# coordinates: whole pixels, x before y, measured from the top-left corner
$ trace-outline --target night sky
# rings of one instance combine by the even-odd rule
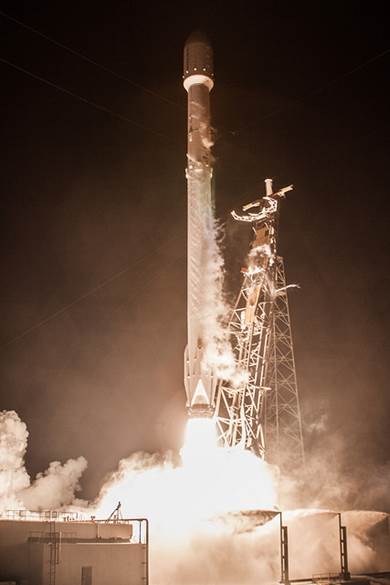
[[[83,480],[83,497],[93,497],[107,472],[132,451],[178,449],[185,419],[183,352],[186,341],[186,97],[181,78],[183,45],[191,30],[201,27],[208,35],[214,48],[216,84],[211,96],[213,124],[216,129],[215,176],[217,215],[227,228],[223,244],[229,275],[226,294],[232,300],[240,285],[239,269],[248,250],[249,232],[229,219],[229,212],[263,193],[263,178],[273,177],[277,188],[293,182],[295,188],[283,202],[280,226],[280,253],[284,256],[288,280],[301,286],[289,294],[307,453],[318,462],[337,456],[342,471],[364,474],[367,460],[373,466],[390,465],[389,380],[390,283],[388,270],[389,132],[389,88],[390,40],[384,2],[242,2],[229,9],[226,2],[167,3],[125,2],[2,2],[0,10],[98,63],[93,64],[1,15],[1,57],[24,71],[1,62],[1,153],[2,283],[1,292],[0,409],[15,409],[31,431],[26,462],[31,475],[46,468],[49,462],[84,455],[90,463]],[[55,88],[25,72],[63,88]]]

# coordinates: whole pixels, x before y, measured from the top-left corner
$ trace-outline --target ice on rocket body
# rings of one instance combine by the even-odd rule
[[[187,319],[188,341],[184,356],[185,366],[185,386],[189,416],[212,416],[214,409],[214,398],[217,380],[211,368],[206,366],[203,359],[205,346],[204,324],[202,322],[202,301],[205,296],[204,288],[206,284],[204,276],[206,270],[210,244],[207,235],[210,231],[210,225],[214,221],[211,191],[212,161],[210,150],[212,142],[210,122],[210,103],[209,94],[213,86],[213,58],[212,49],[206,37],[201,32],[195,32],[188,38],[184,50],[184,66],[183,83],[188,95],[188,122],[187,167],[186,171],[188,199],[187,242]]]

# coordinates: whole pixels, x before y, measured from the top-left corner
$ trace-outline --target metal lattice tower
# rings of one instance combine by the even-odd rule
[[[275,265],[274,278],[276,294],[274,298],[270,340],[270,349],[267,368],[267,380],[266,384],[269,389],[264,396],[264,433],[267,447],[266,460],[276,464],[285,471],[293,470],[304,464],[304,453],[301,418],[290,317],[287,289],[283,258],[277,255]]]
[[[251,223],[254,233],[247,264],[243,271],[243,283],[229,322],[229,331],[236,361],[236,379],[229,381],[220,381],[217,389],[215,414],[220,442],[223,446],[230,447],[239,445],[253,451],[268,461],[278,464],[284,469],[301,464],[304,458],[301,421],[288,302],[283,260],[277,253],[277,225],[280,199],[293,188],[291,185],[273,194],[271,180],[266,180],[266,196],[243,207],[244,212],[255,207],[259,208],[257,212],[244,215],[231,214],[236,220]]]

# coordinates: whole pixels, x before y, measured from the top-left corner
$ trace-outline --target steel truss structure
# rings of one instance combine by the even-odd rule
[[[285,471],[291,471],[304,464],[304,451],[301,416],[295,363],[288,297],[283,257],[277,255],[275,264],[274,279],[276,293],[274,297],[270,339],[270,348],[267,369],[267,381],[266,385],[269,390],[264,394],[264,432],[267,448],[266,459],[276,464]]]
[[[266,196],[243,207],[244,212],[255,207],[259,209],[246,215],[231,214],[236,220],[251,223],[254,233],[246,267],[242,269],[243,282],[229,322],[229,333],[236,361],[236,375],[232,381],[219,381],[216,396],[216,406],[215,415],[220,443],[227,448],[240,445],[284,469],[302,464],[304,460],[302,429],[287,292],[283,258],[277,255],[277,226],[280,200],[293,186],[287,187],[273,194],[272,181],[266,179]]]

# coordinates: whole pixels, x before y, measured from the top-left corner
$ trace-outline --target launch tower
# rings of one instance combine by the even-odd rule
[[[229,332],[235,355],[238,374],[238,379],[233,382],[219,381],[216,396],[216,409],[215,414],[220,442],[223,446],[230,447],[238,445],[251,450],[268,461],[277,464],[284,470],[303,464],[304,456],[301,420],[288,301],[283,259],[277,252],[277,232],[280,201],[292,187],[292,185],[273,193],[272,180],[267,179],[265,196],[243,207],[244,212],[256,207],[256,211],[242,215],[232,212],[234,219],[251,224],[254,235],[248,256],[247,266],[242,269],[243,282],[229,322]]]

